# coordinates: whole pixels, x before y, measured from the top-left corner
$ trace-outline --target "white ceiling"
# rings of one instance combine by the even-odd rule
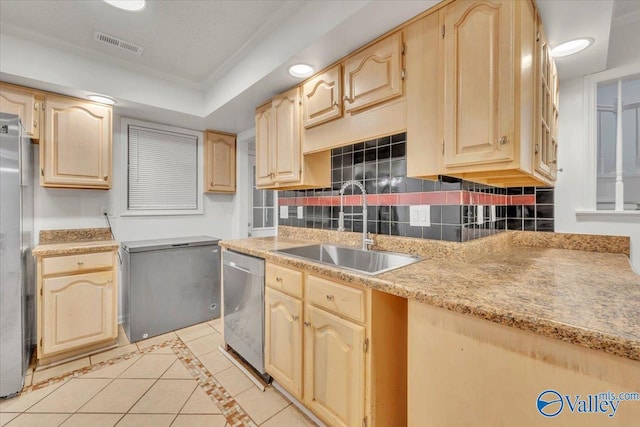
[[[129,12],[118,9],[100,0],[24,0],[22,1],[0,1],[0,23],[4,33],[24,35],[26,29],[32,36],[39,35],[58,43],[84,50],[83,54],[111,58],[123,66],[130,65],[149,73],[196,86],[202,86],[210,76],[219,75],[229,65],[241,58],[276,26],[280,25],[299,4],[287,1],[202,1],[198,0],[164,1],[148,1],[145,9],[140,12]],[[96,42],[93,37],[94,29],[143,47],[145,52],[141,56],[107,45]]]
[[[286,70],[293,62],[307,62],[321,69],[353,50],[434,5],[441,0],[243,1],[196,0],[148,0],[145,10],[135,13],[120,11],[99,0],[28,0],[16,1],[0,0],[0,79],[16,83],[78,96],[93,92],[111,95],[118,99],[117,113],[200,129],[209,128],[237,132],[252,128],[254,106],[300,81],[287,75]],[[640,0],[610,0],[537,0],[547,36],[552,45],[575,37],[588,36],[595,38],[597,43],[580,54],[557,60],[561,79],[588,74],[606,69],[610,36],[631,37],[639,32]],[[99,30],[142,46],[145,50],[140,57],[93,41],[93,30]],[[616,56],[627,55],[622,49]]]

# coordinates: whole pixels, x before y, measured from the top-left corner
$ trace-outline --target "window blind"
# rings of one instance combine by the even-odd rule
[[[128,210],[197,210],[198,205],[197,170],[198,138],[194,136],[131,125],[128,125]]]

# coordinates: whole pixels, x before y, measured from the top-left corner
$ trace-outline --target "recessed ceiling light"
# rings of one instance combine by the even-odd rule
[[[552,57],[562,57],[571,55],[579,52],[585,49],[594,43],[594,38],[584,37],[567,41],[559,44],[552,48],[550,53]]]
[[[113,98],[101,95],[88,95],[87,98],[95,102],[97,102],[109,105],[113,105],[117,103]]]
[[[299,78],[305,78],[311,76],[314,72],[313,67],[307,64],[293,64],[289,69],[289,74],[294,77]]]
[[[115,7],[128,11],[140,11],[144,9],[146,4],[145,0],[102,0]]]

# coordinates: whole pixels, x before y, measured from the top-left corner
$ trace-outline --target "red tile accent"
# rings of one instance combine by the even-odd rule
[[[390,206],[423,204],[446,205],[530,205],[535,204],[535,195],[516,195],[510,196],[479,193],[464,191],[438,191],[436,192],[423,192],[384,194],[367,194],[367,203],[371,206]],[[279,206],[340,206],[340,196],[333,196],[303,197],[294,197],[278,198]],[[346,195],[344,199],[345,206],[356,206],[361,205],[361,195]]]
[[[379,196],[379,205],[383,205],[383,206],[387,205],[394,206],[398,205],[398,194],[382,194],[380,195]]]
[[[348,206],[361,205],[362,203],[362,199],[361,195],[346,195],[348,196],[344,196],[344,204]]]
[[[534,205],[535,203],[535,195],[513,195],[509,197],[511,199],[509,203],[511,205]]]
[[[422,193],[415,192],[413,193],[402,193],[398,194],[398,205],[418,205],[420,204],[421,196]]]
[[[446,204],[446,196],[445,192],[437,191],[439,192],[430,192],[421,194],[421,204],[438,205],[442,205]]]
[[[470,199],[471,197],[470,192],[466,191],[463,191],[461,196],[462,198],[462,204],[466,205],[470,204]]]
[[[368,194],[367,197],[367,204],[370,206],[378,206],[379,204],[379,195],[375,194]]]
[[[460,205],[461,203],[462,196],[462,192],[460,191],[447,191],[446,194],[446,204],[449,205]]]
[[[493,195],[492,198],[492,204],[495,205],[504,205],[508,204],[506,202],[507,196],[503,195]]]

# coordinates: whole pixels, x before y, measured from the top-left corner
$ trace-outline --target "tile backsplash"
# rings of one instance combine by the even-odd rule
[[[367,192],[368,215],[367,230],[372,233],[462,242],[507,230],[554,231],[554,220],[553,189],[544,187],[521,187],[504,189],[444,176],[434,181],[406,177],[406,134],[402,133],[331,150],[332,184],[330,188],[286,191],[278,191],[279,207],[288,206],[288,218],[279,218],[279,225],[327,229],[337,229],[340,206],[339,190],[344,182],[353,179],[363,183]],[[360,190],[350,187],[345,190],[344,203],[344,212],[348,214],[362,214]],[[410,207],[414,205],[429,205],[431,226],[410,226]],[[349,231],[360,232],[363,228],[362,216],[345,217],[345,228]]]

